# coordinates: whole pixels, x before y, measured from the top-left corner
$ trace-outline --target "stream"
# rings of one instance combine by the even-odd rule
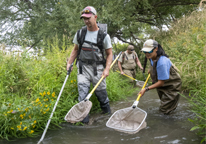
[[[106,123],[110,116],[106,115],[96,114],[92,114],[90,119],[92,123],[91,125],[75,126],[69,123],[65,123],[61,124],[62,128],[53,130],[48,130],[42,143],[43,144],[136,144],[134,143],[143,144],[200,144],[201,138],[196,135],[195,132],[189,130],[193,127],[193,124],[187,120],[188,118],[192,118],[196,115],[189,110],[189,104],[185,98],[181,97],[179,104],[177,108],[173,114],[169,115],[163,115],[159,110],[160,101],[157,94],[156,90],[151,90],[146,92],[144,96],[140,98],[140,103],[139,101],[138,107],[146,111],[147,113],[147,119],[146,117],[147,127],[141,130],[135,134],[129,134],[121,132],[116,131],[113,129],[106,127]],[[119,101],[110,103],[112,112],[114,112],[120,109],[132,106],[133,102],[135,101],[137,96],[137,92],[132,96],[128,97],[125,101]],[[42,135],[37,136],[39,137],[32,138],[28,138],[20,139],[13,141],[0,140],[0,144],[37,144]]]

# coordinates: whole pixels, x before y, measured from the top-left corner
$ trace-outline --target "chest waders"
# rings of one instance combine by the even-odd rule
[[[83,64],[88,64],[92,65],[95,77],[97,74],[97,65],[98,65],[102,64],[105,68],[106,64],[106,61],[104,57],[103,46],[103,41],[106,36],[106,33],[99,29],[98,31],[97,38],[97,43],[93,43],[89,41],[86,41],[85,38],[87,31],[87,27],[83,27],[81,30],[81,36],[80,34],[80,30],[78,30],[77,35],[77,40],[79,44],[79,48],[77,58],[78,63],[79,61],[79,73],[82,74],[82,68]],[[102,60],[99,60],[98,53],[99,53],[98,49],[95,49],[94,46],[98,47],[102,55]],[[89,44],[89,48],[88,46],[84,46],[84,42],[85,43]]]
[[[174,110],[175,110],[178,104],[179,98],[180,96],[178,92],[180,92],[181,88],[181,84],[182,84],[180,76],[177,71],[172,64],[171,69],[170,67],[170,72],[169,79],[164,81],[164,85],[158,88],[157,89],[158,94],[161,101],[160,109],[159,110],[165,114],[169,114]],[[152,81],[153,84],[157,82],[158,81],[157,76],[157,71],[156,69],[157,63],[160,57],[158,57],[157,60],[153,61],[153,66],[150,67],[150,70]]]
[[[132,55],[133,55],[132,59],[129,59],[124,51],[122,58],[122,69],[125,74],[131,77],[136,78],[136,57],[134,53],[132,51]],[[130,79],[130,82],[133,83],[134,81]]]

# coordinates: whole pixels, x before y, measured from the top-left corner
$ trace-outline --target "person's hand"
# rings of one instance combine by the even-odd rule
[[[67,71],[68,71],[71,65],[72,64],[67,63]],[[73,66],[71,69],[72,72],[73,68]]]
[[[143,70],[143,67],[140,67],[141,70]]]
[[[103,75],[105,79],[108,75],[109,77],[109,69],[104,69],[103,74],[102,72],[102,77]]]
[[[141,90],[137,95],[141,94],[142,97],[146,91],[145,87],[144,89]]]
[[[121,73],[123,76],[125,74],[122,70]]]
[[[148,71],[148,74],[150,74],[150,68]]]

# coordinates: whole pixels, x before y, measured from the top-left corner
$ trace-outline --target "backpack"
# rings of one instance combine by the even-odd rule
[[[77,40],[79,44],[79,47],[77,57],[76,64],[78,60],[79,62],[79,73],[82,74],[82,67],[83,63],[80,58],[80,56],[79,58],[82,48],[82,46],[84,42],[98,47],[99,48],[101,53],[102,53],[103,60],[101,61],[95,61],[95,60],[91,62],[86,62],[92,64],[93,66],[94,71],[94,75],[97,75],[97,66],[95,65],[102,64],[103,64],[104,68],[106,65],[106,59],[104,57],[103,41],[107,34],[103,27],[100,28],[101,25],[97,24],[99,28],[99,30],[97,36],[97,43],[93,43],[85,40],[85,37],[87,32],[87,28],[86,26],[82,27],[83,28],[77,31]],[[80,34],[80,30],[81,30],[81,36]],[[93,50],[92,51],[94,54]],[[102,25],[104,25],[103,23]]]

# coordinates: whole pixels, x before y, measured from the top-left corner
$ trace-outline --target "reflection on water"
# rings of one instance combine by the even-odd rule
[[[148,115],[146,120],[147,124],[146,128],[135,134],[128,134],[116,131],[107,127],[106,128],[106,123],[109,118],[109,116],[102,115],[98,114],[94,114],[90,117],[93,122],[92,125],[80,126],[74,126],[68,123],[62,124],[62,129],[52,130],[48,131],[42,144],[133,144],[137,143],[142,144],[199,144],[201,140],[194,132],[189,131],[193,125],[186,119],[194,117],[193,113],[189,111],[188,103],[182,96],[178,107],[174,113],[170,115],[164,115],[158,111],[160,103],[159,99],[157,95],[156,90],[150,90],[141,98],[138,107],[146,111]],[[133,103],[136,98],[136,94],[133,96],[128,98],[127,100],[119,102],[111,103],[111,108],[113,112],[117,111],[119,109],[128,107],[132,106]],[[40,136],[36,138],[31,138],[21,139],[14,141],[9,142],[0,140],[0,144],[35,144],[40,140]]]

